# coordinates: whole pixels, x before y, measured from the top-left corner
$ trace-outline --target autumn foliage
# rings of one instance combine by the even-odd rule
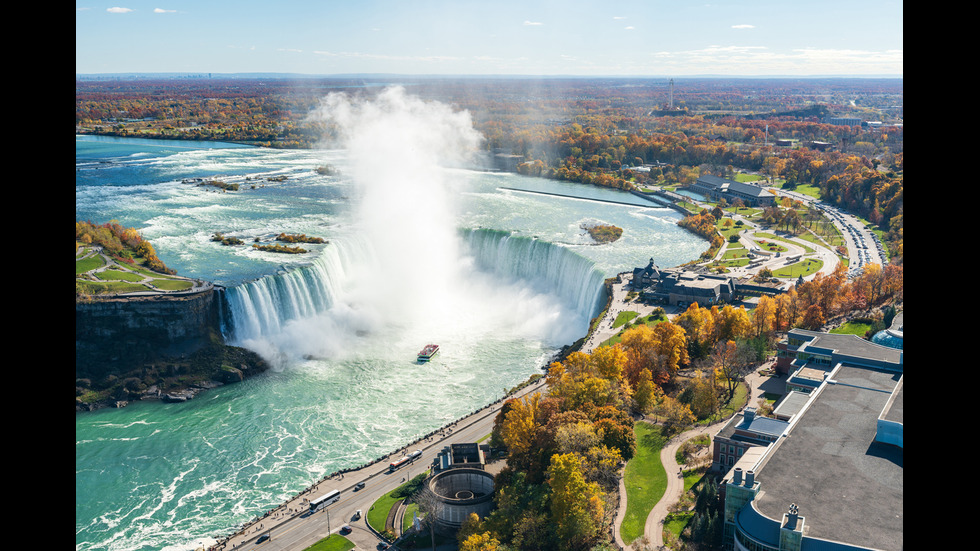
[[[170,269],[160,260],[151,244],[142,238],[141,234],[135,228],[125,228],[113,221],[99,225],[89,222],[76,222],[76,244],[92,244],[101,246],[104,252],[118,260],[130,264],[140,263],[149,269],[159,273],[175,275],[175,270]]]

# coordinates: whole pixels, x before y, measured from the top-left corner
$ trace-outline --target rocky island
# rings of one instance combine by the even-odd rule
[[[617,226],[600,224],[582,224],[582,229],[586,230],[597,244],[611,243],[619,239],[622,235],[623,229]]]

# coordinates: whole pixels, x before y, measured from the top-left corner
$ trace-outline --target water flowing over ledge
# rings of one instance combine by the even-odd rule
[[[223,294],[222,330],[230,342],[240,342],[281,333],[291,321],[306,319],[326,313],[343,301],[343,289],[358,272],[373,262],[367,243],[334,242],[310,265],[226,289]],[[528,286],[536,292],[554,295],[571,310],[587,321],[597,313],[605,299],[604,275],[591,261],[566,247],[500,230],[477,229],[460,231],[462,254],[472,259],[473,264],[480,272],[489,273],[504,283],[520,283]]]

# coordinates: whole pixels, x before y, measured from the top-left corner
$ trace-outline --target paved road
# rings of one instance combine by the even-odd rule
[[[401,449],[373,464],[322,481],[218,544],[208,548],[212,550],[251,549],[256,547],[256,541],[262,534],[269,533],[271,538],[258,546],[265,551],[278,551],[304,549],[332,533],[338,533],[345,523],[353,529],[346,537],[355,543],[357,549],[374,549],[383,540],[368,526],[364,517],[353,521],[354,512],[359,509],[366,515],[372,504],[379,498],[429,467],[436,456],[444,447],[454,443],[476,442],[491,432],[494,418],[503,402],[498,402],[488,406],[418,442]],[[334,489],[341,490],[341,500],[314,513],[308,513],[309,502]],[[422,450],[422,456],[412,464],[393,473],[387,472],[390,461],[417,449]],[[543,379],[510,397],[519,397],[534,391],[545,391]],[[364,489],[354,492],[352,487],[359,482],[365,482]]]

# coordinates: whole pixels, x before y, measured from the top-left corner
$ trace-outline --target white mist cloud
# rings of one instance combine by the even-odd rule
[[[459,278],[460,261],[455,198],[447,166],[461,166],[477,149],[483,137],[474,129],[469,112],[453,110],[445,104],[425,101],[406,94],[403,88],[393,86],[369,101],[358,101],[345,94],[329,94],[312,117],[331,126],[341,146],[347,150],[351,174],[357,187],[356,222],[373,247],[379,263],[365,277],[370,281],[371,293],[390,315],[404,319],[425,313],[431,317],[434,307],[443,308]]]
[[[128,13],[133,11],[133,10],[129,8],[119,7],[111,7],[106,10],[109,13]]]

